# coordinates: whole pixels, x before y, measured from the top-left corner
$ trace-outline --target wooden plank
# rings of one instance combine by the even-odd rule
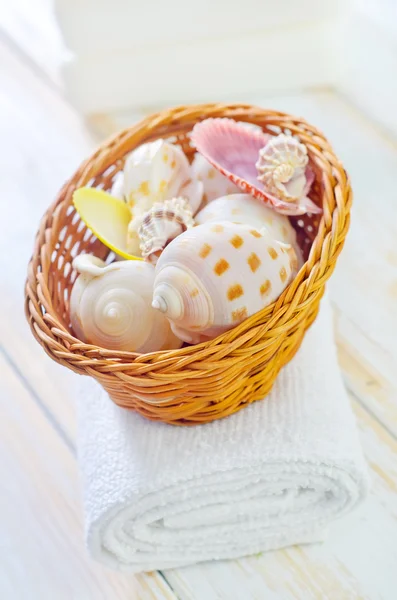
[[[4,218],[0,219],[0,266],[2,274],[2,284],[7,292],[0,295],[0,330],[2,339],[7,341],[7,349],[13,361],[30,381],[36,393],[46,399],[46,409],[51,413],[55,410],[54,403],[61,411],[61,421],[68,430],[74,431],[74,411],[66,394],[68,373],[41,353],[28,328],[21,305],[23,284],[26,278],[27,266],[33,245],[34,237],[40,219],[62,183],[78,165],[79,161],[89,152],[93,144],[80,119],[52,88],[47,88],[30,69],[19,62],[0,41],[0,88],[8,92],[0,95],[0,128],[7,151],[2,154],[2,175],[0,185]],[[55,374],[54,378],[34,377],[38,361]]]
[[[49,422],[4,356],[0,354],[0,370],[2,374],[0,437],[1,456],[0,473],[3,484],[0,499],[2,518],[2,531],[0,581],[0,597],[28,599],[49,598],[119,599],[166,600],[177,600],[175,595],[162,577],[155,573],[137,576],[115,573],[100,567],[90,560],[82,543],[81,513],[77,466],[74,454]]]

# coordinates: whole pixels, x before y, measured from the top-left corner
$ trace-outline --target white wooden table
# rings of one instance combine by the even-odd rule
[[[0,466],[2,489],[0,496],[0,598],[6,600],[89,599],[250,600],[331,598],[337,600],[360,598],[395,600],[397,593],[397,323],[396,314],[397,290],[397,145],[340,98],[328,91],[273,98],[246,98],[252,102],[301,114],[324,130],[351,173],[355,194],[351,232],[330,286],[341,367],[360,430],[362,443],[371,470],[373,485],[369,500],[357,512],[335,524],[326,544],[293,548],[229,562],[207,564],[138,576],[121,575],[106,570],[89,559],[83,544],[83,524],[75,445],[75,414],[67,386],[73,374],[53,363],[33,340],[23,315],[23,283],[36,229],[40,217],[62,183],[96,143],[94,137],[56,89],[4,42],[0,42],[0,123],[2,158],[0,165],[1,233],[1,373]],[[129,114],[98,116],[95,129],[109,132],[132,121]]]

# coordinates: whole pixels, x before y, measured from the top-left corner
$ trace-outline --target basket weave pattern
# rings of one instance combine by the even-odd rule
[[[248,105],[208,104],[173,108],[151,116],[107,141],[83,164],[65,185],[41,221],[28,271],[25,309],[33,334],[52,359],[78,373],[93,376],[105,388],[114,402],[123,407],[135,410],[148,418],[176,424],[192,424],[206,422],[232,414],[250,402],[263,398],[270,390],[280,369],[291,359],[299,347],[305,331],[315,319],[326,282],[332,273],[349,227],[352,192],[346,172],[323,134],[300,118]],[[210,341],[178,350],[156,352],[141,355],[127,352],[115,352],[84,343],[74,337],[69,320],[69,297],[76,275],[71,264],[76,253],[89,252],[106,259],[110,251],[99,242],[80,220],[72,204],[72,195],[75,189],[87,185],[109,189],[116,174],[123,166],[126,154],[142,143],[162,137],[180,145],[191,160],[194,152],[189,140],[189,133],[197,121],[210,117],[227,117],[260,125],[266,133],[276,134],[282,131],[298,136],[307,147],[311,165],[316,177],[310,196],[324,211],[317,219],[305,216],[291,219],[298,232],[298,239],[308,259],[295,279],[276,301],[235,328]]]

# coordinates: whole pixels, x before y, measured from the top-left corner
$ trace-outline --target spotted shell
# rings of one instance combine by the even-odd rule
[[[186,342],[192,343],[214,337],[220,333],[233,327],[251,315],[259,311],[277,298],[289,283],[292,277],[295,254],[291,247],[275,240],[267,230],[259,231],[251,226],[223,221],[199,225],[177,237],[165,248],[156,265],[153,298],[153,306],[167,316],[176,335]]]
[[[115,351],[128,351],[145,353],[158,350],[180,348],[181,341],[172,333],[168,320],[151,306],[155,270],[151,264],[140,261],[121,261],[107,265],[100,259],[90,255],[79,255],[73,262],[74,268],[80,273],[72,289],[70,304],[70,314],[72,326],[75,333],[82,341]]]
[[[131,212],[131,222],[128,228],[127,248],[132,255],[139,255],[139,237],[138,232],[141,225],[143,215],[156,203],[180,196],[185,197],[189,202],[194,215],[202,200],[203,188],[202,183],[191,179],[191,172],[189,163],[181,148],[162,139],[144,144],[135,149],[127,158],[124,168],[124,195]]]
[[[258,181],[258,172],[256,166],[261,150],[265,148],[271,140],[271,136],[255,130],[250,130],[230,119],[207,119],[196,124],[192,132],[191,139],[197,150],[222,174],[229,178],[239,189],[252,195],[282,214],[291,215],[299,215],[307,212],[318,213],[322,210],[307,197],[313,178],[313,172],[307,167],[305,174],[304,194],[295,202],[287,202],[267,189],[263,181]],[[287,177],[287,169],[280,169],[279,175],[283,180]]]
[[[297,241],[297,235],[287,216],[278,213],[250,195],[238,193],[224,196],[215,200],[197,213],[195,220],[198,225],[209,222],[214,222],[222,220],[246,224],[259,229],[265,227],[275,240],[291,245],[294,249],[296,253],[299,267],[303,264],[302,254]]]
[[[168,243],[189,228],[193,227],[194,223],[191,209],[187,200],[183,198],[174,198],[161,203],[156,203],[144,216],[138,233],[140,240],[140,248],[142,257],[155,264],[159,256]]]

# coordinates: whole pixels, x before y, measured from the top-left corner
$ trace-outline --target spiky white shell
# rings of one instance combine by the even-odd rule
[[[171,199],[161,203],[157,203],[144,215],[143,220],[138,233],[139,234],[141,255],[146,259],[155,264],[160,254],[169,242],[189,228],[193,227],[194,223],[191,209],[189,203],[186,199],[180,197]]]
[[[209,205],[205,207],[197,213],[195,220],[198,225],[208,222],[214,222],[222,220],[246,224],[259,229],[266,227],[269,231],[274,239],[292,245],[297,255],[299,265],[303,264],[301,253],[297,240],[296,232],[289,220],[288,217],[277,212],[256,199],[249,194],[243,194],[239,193],[221,197],[215,200]]]
[[[127,157],[124,168],[124,195],[131,212],[131,221],[128,231],[127,249],[131,254],[139,255],[139,240],[138,231],[142,221],[142,217],[155,203],[164,201],[179,196],[185,197],[191,205],[193,215],[201,203],[203,186],[201,182],[191,180],[191,172],[189,163],[181,148],[162,139],[158,140],[141,145],[137,148]]]
[[[153,300],[153,306],[169,317],[174,332],[186,342],[196,342],[204,337],[211,338],[234,326],[274,301],[289,283],[293,271],[295,255],[291,247],[274,240],[266,229],[260,232],[248,225],[224,222],[202,224],[187,231],[173,240],[164,250],[156,266]]]
[[[297,202],[304,194],[306,183],[305,171],[308,164],[308,156],[306,146],[293,137],[284,134],[280,134],[270,140],[264,148],[260,150],[258,159],[256,166],[259,174],[258,178],[264,185],[268,192],[280,199],[287,202]]]
[[[148,352],[181,347],[180,341],[172,332],[168,321],[163,315],[151,307],[154,278],[154,266],[141,261],[119,261],[108,266],[98,258],[88,255],[80,255],[74,261],[73,266],[80,274],[75,283],[71,293],[70,312],[72,326],[77,336],[83,341],[105,348],[118,351]]]

